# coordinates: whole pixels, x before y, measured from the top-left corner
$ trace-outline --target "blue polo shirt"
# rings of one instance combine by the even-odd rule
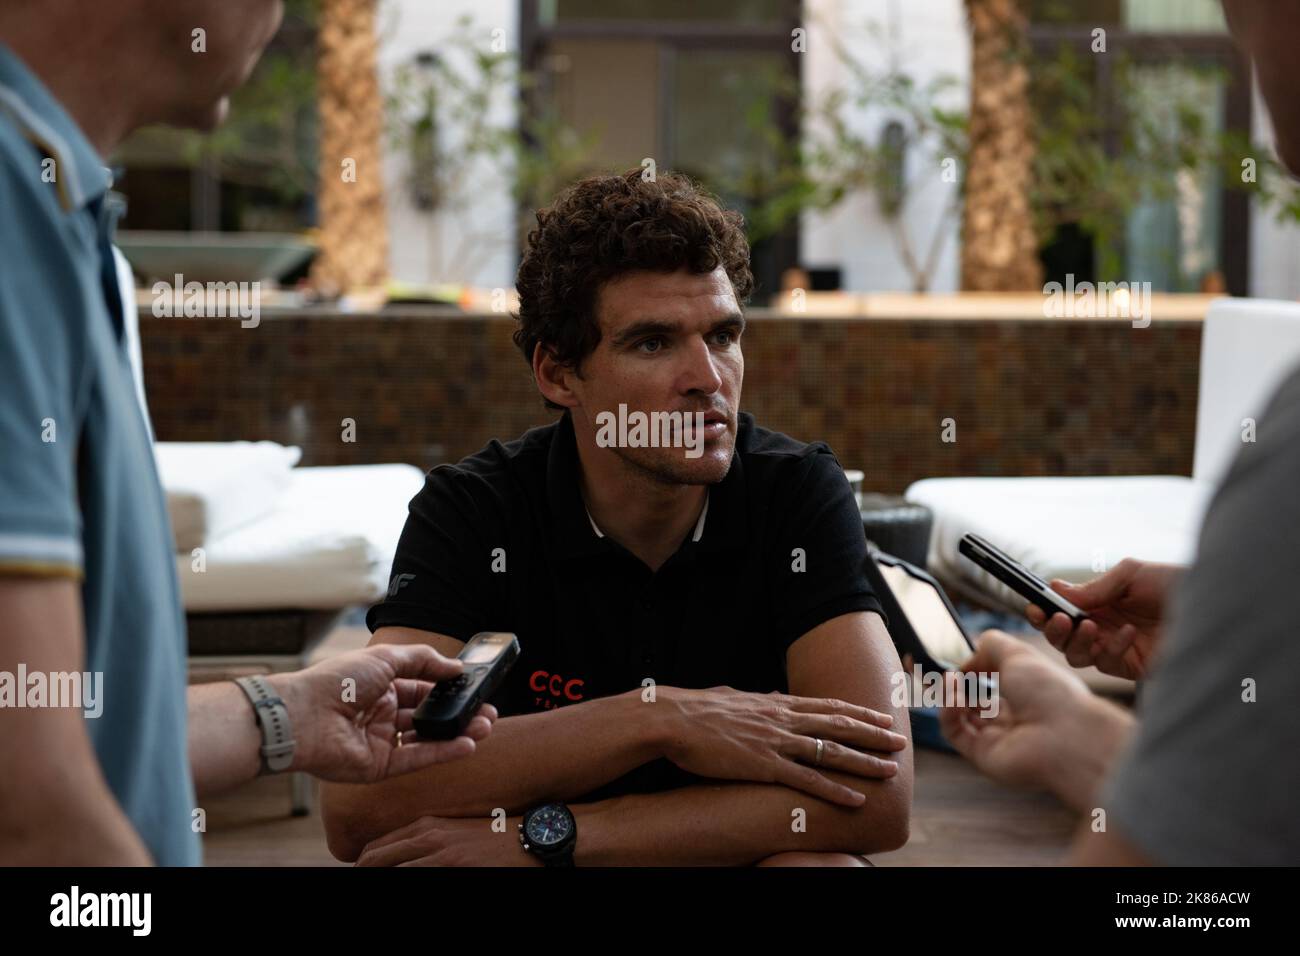
[[[184,616],[174,569],[172,537],[146,423],[134,391],[111,245],[115,217],[105,202],[110,178],[94,148],[57,100],[17,56],[0,44],[0,520],[0,574],[68,576],[79,580],[85,626],[85,670],[102,673],[100,715],[83,718],[108,786],[160,865],[197,865],[200,861],[200,840],[190,825],[195,804],[187,754]]]

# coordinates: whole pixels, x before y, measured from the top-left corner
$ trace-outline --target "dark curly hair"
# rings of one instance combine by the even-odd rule
[[[621,174],[587,177],[564,190],[549,207],[536,211],[537,225],[530,232],[516,281],[519,298],[518,325],[512,337],[530,366],[536,346],[541,343],[560,364],[576,369],[600,342],[600,330],[594,307],[601,284],[632,271],[674,272],[684,267],[699,275],[724,267],[739,303],[745,304],[753,290],[750,253],[739,212],[724,210],[716,198],[684,175],[667,173],[648,180],[640,167]]]

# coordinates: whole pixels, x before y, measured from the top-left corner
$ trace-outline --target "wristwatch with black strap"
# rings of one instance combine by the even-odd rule
[[[518,826],[521,846],[527,852],[537,857],[548,867],[573,867],[577,835],[576,820],[567,806],[559,801],[541,805],[526,812]]]

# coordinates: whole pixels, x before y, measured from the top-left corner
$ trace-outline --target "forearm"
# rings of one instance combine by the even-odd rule
[[[749,865],[774,854],[788,851],[872,853],[895,849],[907,841],[911,800],[911,761],[889,780],[867,780],[847,774],[827,773],[832,777],[867,794],[866,805],[855,809],[834,805],[778,784],[725,783],[694,786],[655,794],[637,794],[572,808],[577,822],[576,865],[601,866]]]
[[[638,692],[634,691],[539,713],[499,719],[473,756],[371,785],[328,785],[323,788],[323,812],[330,849],[339,859],[352,860],[369,841],[425,815],[452,817],[490,816],[497,807],[516,814],[545,799],[573,800],[663,755],[661,722],[654,704],[643,702]]]
[[[150,865],[151,856],[109,786],[88,732],[91,721],[72,708],[53,707],[0,709],[0,865],[20,865]],[[72,578],[38,579],[0,576],[0,672],[12,673],[23,662],[31,673],[76,673],[86,669],[80,593]]]
[[[265,740],[255,710],[245,691],[232,680],[191,686],[188,690],[188,748],[192,776],[197,796],[209,795],[233,788],[258,776],[264,763],[260,752]],[[306,671],[269,674],[265,679],[275,694],[281,698],[287,713],[290,733],[295,741],[293,760],[285,772],[312,772],[319,767],[319,746],[312,746],[311,721],[320,719],[320,712],[313,707],[310,690],[305,684]]]
[[[6,866],[146,866],[152,863],[150,854],[106,784],[88,748],[85,755],[66,755],[57,767],[39,767],[8,775],[0,785],[0,863]]]
[[[1047,786],[1066,805],[1079,812],[1087,812],[1097,805],[1096,798],[1115,758],[1127,740],[1134,726],[1133,716],[1111,702],[1089,695],[1080,703],[1080,712],[1068,723],[1078,731],[1061,741],[1061,746],[1053,749],[1053,762],[1047,773]]]
[[[188,749],[192,776],[196,793],[200,797],[234,787],[257,776],[261,765],[260,748],[263,740],[251,703],[241,688],[231,680],[217,683],[195,685],[188,688]]]

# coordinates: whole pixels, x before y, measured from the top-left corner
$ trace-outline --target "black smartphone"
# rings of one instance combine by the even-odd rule
[[[959,552],[964,556],[1031,603],[1040,608],[1049,618],[1056,613],[1065,613],[1076,627],[1087,618],[1086,613],[1074,605],[1054,590],[1044,581],[1023,565],[984,539],[974,534],[966,533],[959,542]]]
[[[944,672],[956,672],[974,652],[974,644],[965,630],[955,609],[938,582],[926,572],[900,558],[872,549],[865,567],[866,575],[882,605],[890,635],[901,658],[912,658],[912,668],[902,671],[914,745],[955,752],[942,733],[936,707],[927,702],[927,681]],[[998,693],[996,677],[977,673],[977,698],[982,701],[995,700]]]
[[[954,670],[974,652],[974,645],[964,629],[956,611],[938,582],[926,572],[903,560],[883,552],[873,551],[866,565],[867,576],[884,609],[889,631],[900,656],[909,655],[926,670]]]
[[[464,666],[462,674],[452,680],[437,683],[413,714],[413,725],[419,737],[434,740],[449,740],[461,735],[481,704],[495,692],[520,655],[519,642],[514,634],[505,632],[480,632],[472,637],[458,656]]]

